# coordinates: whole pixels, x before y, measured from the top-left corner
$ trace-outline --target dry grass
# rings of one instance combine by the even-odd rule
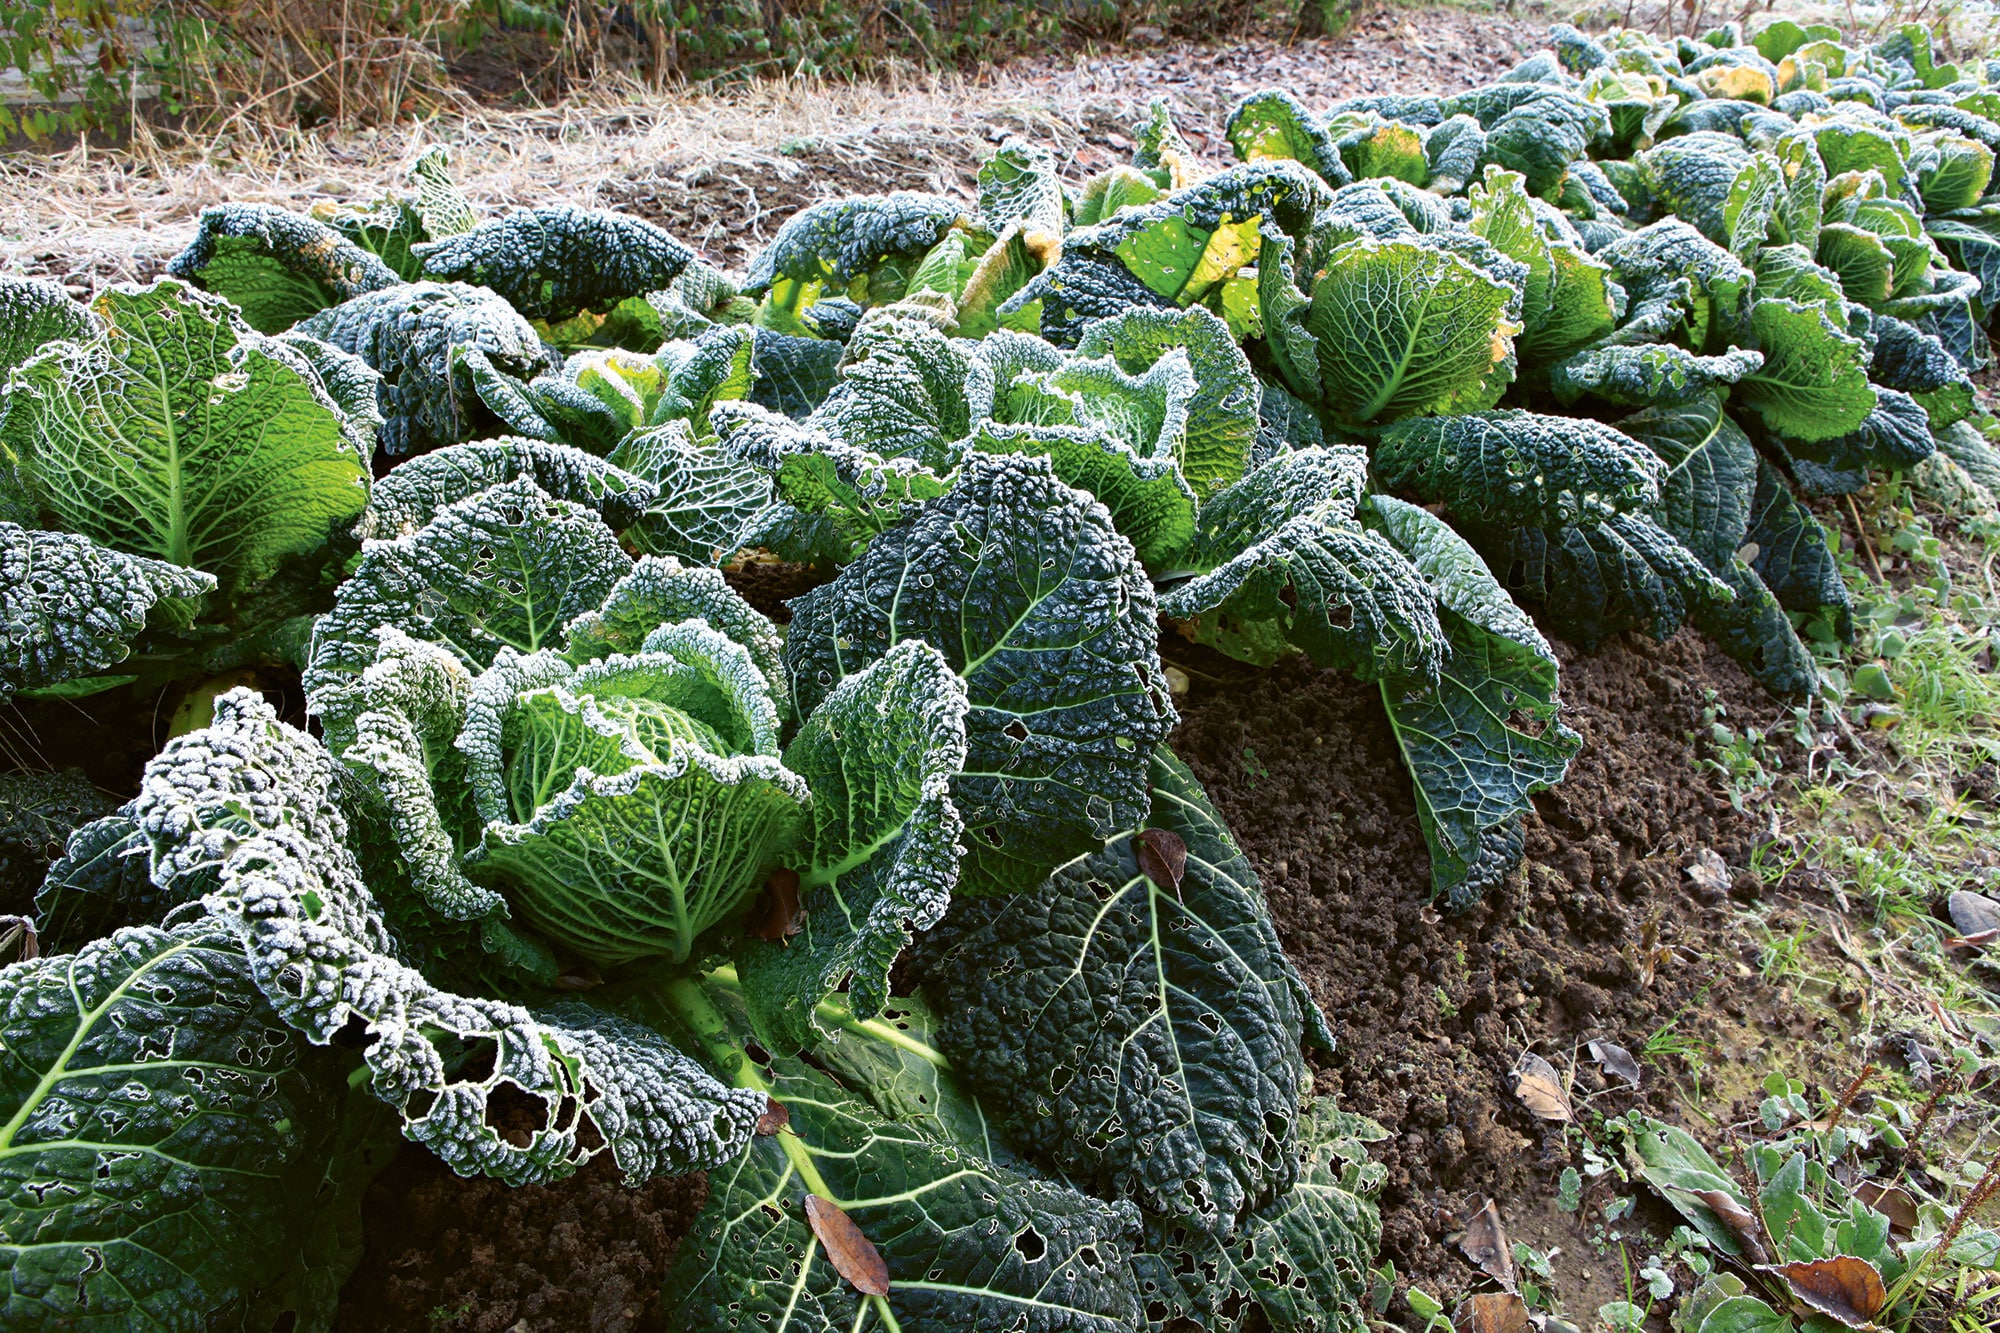
[[[864,85],[778,79],[711,92],[649,90],[637,81],[604,82],[556,105],[516,109],[470,107],[452,114],[337,134],[257,129],[246,119],[196,144],[146,136],[117,153],[81,146],[59,153],[16,152],[0,158],[0,271],[54,276],[82,295],[114,282],[150,279],[188,241],[201,208],[228,200],[301,208],[328,197],[368,200],[394,189],[404,164],[432,141],[451,145],[454,174],[475,204],[488,211],[555,202],[623,209],[660,222],[728,268],[741,266],[794,210],[825,195],[913,188],[969,196],[978,164],[1009,133],[1050,147],[1069,176],[1085,175],[1129,154],[1128,132],[1153,96],[1166,96],[1195,145],[1221,161],[1221,119],[1237,98],[1258,87],[1285,86],[1314,104],[1359,91],[1464,88],[1507,68],[1537,42],[1546,19],[1446,11],[1377,10],[1339,39],[1296,43],[1250,40],[1212,48],[1171,45],[1101,57],[1059,53],[973,73],[892,71]]]
[[[849,189],[856,180],[894,179],[895,186],[964,193],[976,164],[990,149],[989,126],[1007,125],[1061,151],[1074,151],[1089,113],[995,79],[946,74],[886,84],[841,87],[775,80],[723,95],[595,98],[524,110],[486,109],[339,135],[277,134],[239,127],[194,150],[148,138],[115,153],[80,144],[55,155],[19,151],[0,160],[0,270],[49,274],[78,289],[147,278],[186,243],[200,209],[228,199],[300,208],[327,197],[366,199],[393,189],[404,163],[433,141],[450,143],[456,179],[477,205],[493,209],[566,200],[582,206],[632,206],[635,197],[651,197],[657,206],[636,211],[673,214],[675,197],[741,193],[749,209],[685,229],[686,238],[727,258],[737,234],[754,247],[806,196]]]

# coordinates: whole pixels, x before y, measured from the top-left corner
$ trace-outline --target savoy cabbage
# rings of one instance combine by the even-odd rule
[[[211,682],[121,807],[39,774],[6,787],[0,865],[52,954],[0,970],[11,1065],[0,1083],[0,1310],[23,1327],[239,1322],[323,1328],[355,1248],[356,1200],[396,1129],[460,1172],[548,1182],[607,1152],[629,1178],[708,1169],[709,1199],[665,1287],[686,1328],[1360,1329],[1378,1225],[1372,1126],[1311,1098],[1303,1046],[1329,1040],[1240,849],[1169,742],[1177,717],[1161,646],[1183,638],[1254,664],[1296,652],[1373,684],[1413,787],[1438,899],[1458,909],[1515,872],[1532,795],[1561,781],[1580,739],[1564,725],[1555,646],[1695,626],[1784,700],[1822,689],[1812,638],[1852,633],[1839,559],[1811,506],[1891,471],[1991,504],[2000,470],[1971,381],[1986,366],[2000,252],[1992,65],[1939,66],[1921,29],[1858,48],[1784,21],[1678,39],[1551,28],[1551,46],[1484,88],[1307,106],[1281,91],[1252,94],[1226,120],[1235,165],[1213,171],[1156,103],[1127,162],[1075,182],[1041,146],[1008,139],[978,171],[976,201],[908,192],[816,202],[735,277],[647,221],[556,204],[483,219],[427,151],[400,195],[369,204],[211,209],[165,280],[76,303],[50,284],[0,278],[0,699],[139,692],[251,662],[299,666],[307,720]],[[781,613],[740,593],[772,558],[813,569]]]

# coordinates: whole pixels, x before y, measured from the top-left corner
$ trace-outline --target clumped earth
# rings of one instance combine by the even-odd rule
[[[1518,1239],[1561,1248],[1556,1285],[1573,1309],[1624,1297],[1621,1277],[1596,1265],[1575,1219],[1548,1206],[1556,1174],[1570,1161],[1559,1126],[1536,1119],[1515,1096],[1512,1072],[1525,1051],[1583,1071],[1574,1092],[1610,1115],[1639,1105],[1658,1114],[1673,1110],[1674,1082],[1648,1062],[1637,1091],[1598,1077],[1583,1048],[1594,1039],[1642,1052],[1648,1036],[1679,1016],[1677,1031],[1724,1045],[1744,1019],[1770,1042],[1795,1021],[1740,956],[1741,933],[1732,923],[1731,892],[1756,893],[1756,877],[1739,872],[1729,891],[1703,890],[1684,871],[1705,848],[1740,871],[1760,834],[1697,763],[1691,738],[1717,703],[1735,717],[1761,720],[1776,709],[1749,678],[1710,643],[1687,631],[1662,645],[1627,636],[1590,655],[1562,646],[1564,721],[1584,738],[1563,785],[1536,798],[1522,872],[1463,915],[1444,916],[1429,903],[1429,865],[1410,792],[1374,687],[1296,659],[1256,673],[1219,658],[1181,661],[1194,683],[1174,745],[1196,771],[1261,875],[1283,942],[1330,1022],[1338,1048],[1317,1060],[1316,1090],[1390,1129],[1374,1155],[1387,1166],[1383,1254],[1402,1275],[1433,1291],[1460,1286],[1472,1272],[1444,1242],[1492,1196]]]
[[[1714,646],[1687,632],[1663,645],[1627,637],[1592,655],[1563,649],[1564,720],[1585,738],[1565,784],[1537,799],[1523,872],[1466,914],[1445,917],[1429,904],[1429,864],[1407,782],[1375,688],[1296,658],[1259,671],[1169,638],[1166,656],[1192,680],[1172,743],[1201,779],[1261,875],[1282,939],[1334,1029],[1336,1050],[1316,1056],[1316,1091],[1385,1125],[1384,1255],[1402,1277],[1433,1290],[1461,1287],[1472,1272],[1445,1241],[1489,1196],[1498,1199],[1515,1237],[1564,1252],[1555,1259],[1557,1285],[1578,1309],[1622,1297],[1622,1278],[1595,1257],[1577,1219],[1551,1206],[1554,1176],[1568,1161],[1559,1127],[1536,1120],[1514,1096],[1511,1070],[1526,1050],[1567,1068],[1588,1040],[1612,1041],[1637,1054],[1663,1023],[1726,1048],[1811,1035],[1742,958],[1731,895],[1757,893],[1757,878],[1740,872],[1730,890],[1702,889],[1684,871],[1704,848],[1743,868],[1760,831],[1696,765],[1691,736],[1717,704],[1735,718],[1762,720],[1775,706]],[[705,1190],[698,1182],[626,1189],[605,1160],[560,1185],[520,1190],[455,1178],[413,1146],[375,1184],[366,1203],[367,1255],[346,1289],[342,1328],[428,1325],[441,1330],[666,1329],[653,1292]],[[1636,1091],[1599,1077],[1586,1056],[1575,1092],[1604,1112],[1673,1110],[1675,1081],[1649,1061]],[[774,611],[811,581],[798,567],[752,566],[732,579],[762,609]]]

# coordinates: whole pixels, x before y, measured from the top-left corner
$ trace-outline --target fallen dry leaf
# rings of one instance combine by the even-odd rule
[[[1948,937],[1942,941],[1943,948],[1950,951],[1967,950],[1979,950],[2000,941],[2000,927],[1980,931],[1972,934]]]
[[[1856,1256],[1838,1256],[1829,1259],[1764,1266],[1761,1270],[1783,1277],[1796,1299],[1812,1309],[1853,1329],[1873,1328],[1873,1319],[1886,1302],[1887,1292],[1879,1271],[1869,1262]]]
[[[1523,1055],[1514,1072],[1515,1094],[1534,1115],[1545,1120],[1567,1123],[1575,1118],[1567,1092],[1559,1075],[1546,1059],[1533,1053]]]
[[[1948,913],[1962,936],[1973,936],[2000,929],[2000,902],[1983,894],[1967,890],[1957,890],[1950,895],[1947,902]]]
[[[891,1288],[888,1269],[878,1250],[840,1206],[816,1194],[809,1194],[805,1200],[806,1215],[814,1234],[826,1248],[829,1260],[839,1274],[858,1290],[867,1295],[886,1296]]]
[[[758,938],[767,941],[781,941],[800,932],[800,878],[796,871],[780,867],[768,877],[752,933]]]
[[[1629,1050],[1615,1043],[1594,1040],[1587,1044],[1587,1051],[1606,1073],[1636,1087],[1641,1082],[1641,1071],[1638,1062]]]
[[[1719,853],[1710,848],[1702,848],[1696,853],[1694,862],[1685,868],[1685,874],[1705,895],[1712,896],[1727,893],[1731,883],[1731,877],[1726,863]]]
[[[1754,1264],[1761,1264],[1769,1258],[1761,1243],[1761,1227],[1755,1215],[1740,1201],[1728,1193],[1720,1190],[1695,1190],[1689,1192],[1720,1220],[1738,1244],[1747,1260]]]
[[[1187,856],[1186,844],[1178,835],[1163,829],[1147,829],[1138,834],[1136,840],[1136,855],[1139,868],[1156,886],[1177,894],[1185,871]]]
[[[1911,1194],[1900,1186],[1873,1181],[1864,1181],[1855,1187],[1855,1194],[1864,1204],[1885,1216],[1888,1220],[1892,1231],[1906,1236],[1913,1233],[1919,1219],[1916,1201]]]
[[[789,1112],[787,1107],[776,1099],[767,1095],[767,1106],[754,1126],[754,1133],[759,1136],[772,1136],[789,1126]]]
[[[1495,1200],[1489,1199],[1468,1223],[1458,1242],[1460,1250],[1476,1267],[1511,1292],[1517,1284],[1511,1248]]]
[[[1525,1333],[1531,1326],[1527,1307],[1521,1296],[1510,1293],[1484,1293],[1472,1296],[1460,1305],[1454,1313],[1453,1326],[1456,1333]]]

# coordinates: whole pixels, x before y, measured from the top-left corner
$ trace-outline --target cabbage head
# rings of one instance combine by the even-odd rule
[[[656,628],[638,653],[577,665],[552,650],[521,656],[507,649],[474,684],[460,741],[484,833],[466,861],[473,879],[498,881],[519,913],[553,941],[604,967],[651,955],[684,962],[699,934],[737,909],[798,838],[809,791],[778,757],[778,708],[770,685],[745,648],[697,619]]]

